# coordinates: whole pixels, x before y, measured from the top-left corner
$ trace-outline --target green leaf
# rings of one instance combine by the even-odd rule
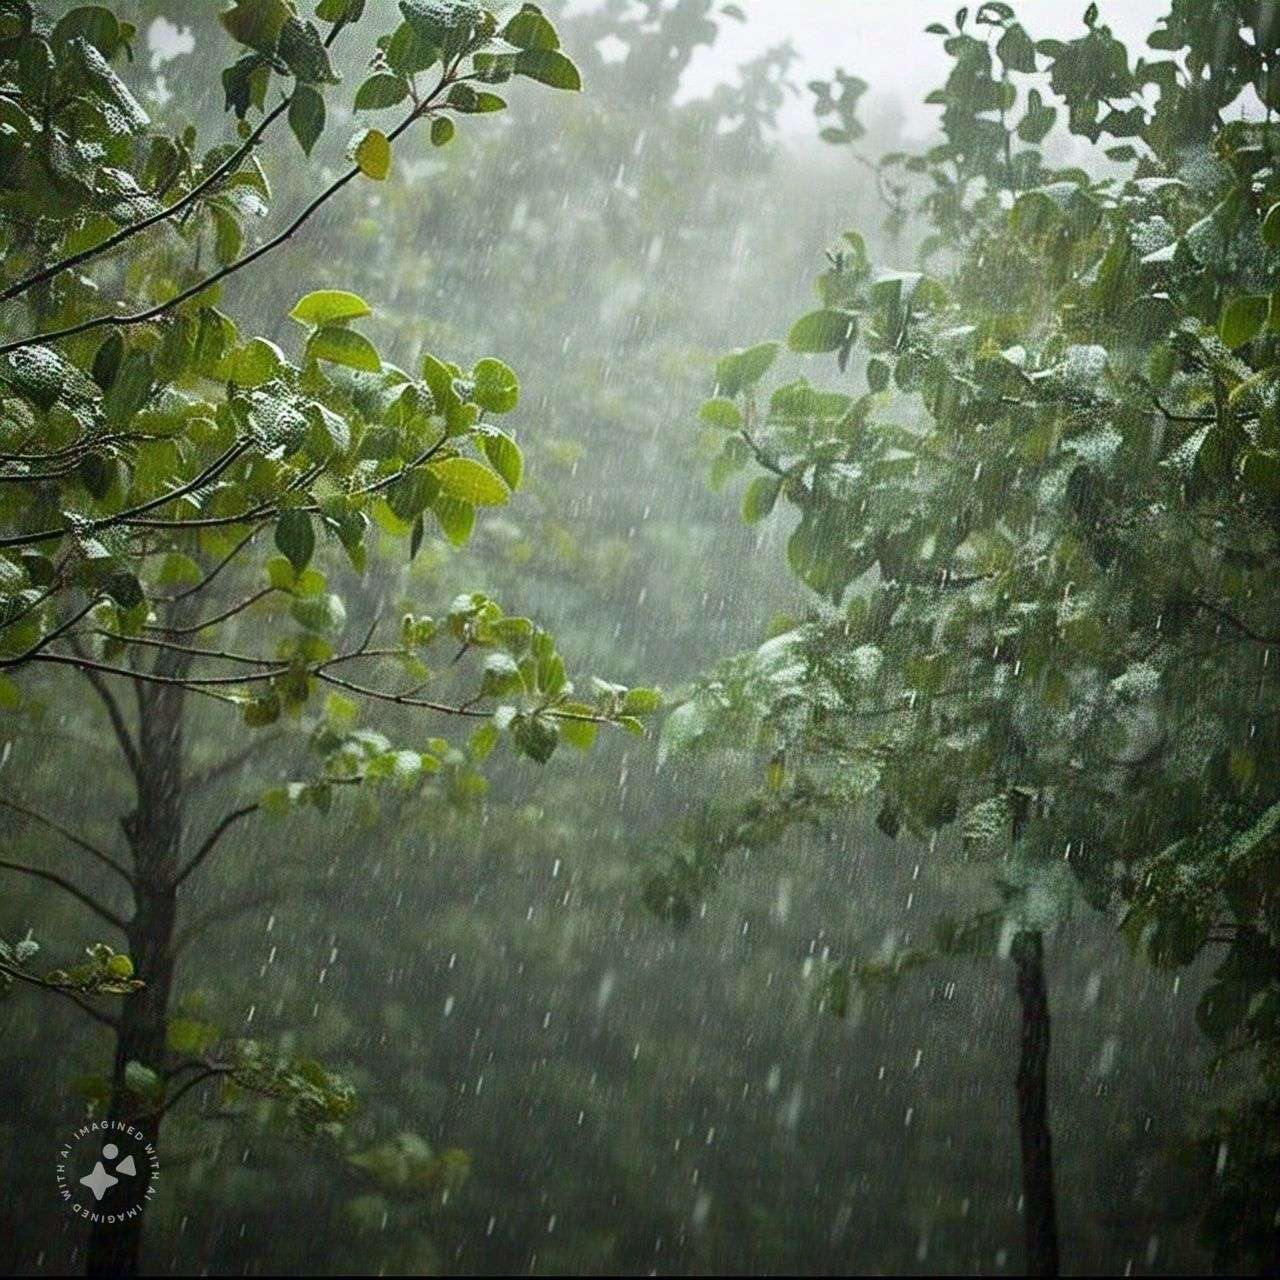
[[[310,561],[315,547],[315,534],[310,514],[292,508],[282,513],[278,519],[275,531],[275,544],[292,565],[296,572],[301,572]]]
[[[448,108],[463,114],[478,114],[491,113],[503,110],[507,104],[505,100],[492,92],[477,90],[468,84],[458,83],[451,89],[445,104]]]
[[[663,704],[662,695],[655,689],[639,687],[628,690],[623,701],[622,710],[624,714],[635,716],[651,713],[659,709]]]
[[[469,540],[475,524],[475,507],[470,503],[457,498],[448,493],[441,492],[432,504],[432,509],[443,533],[454,546],[462,546]]]
[[[519,489],[523,475],[523,455],[517,443],[509,436],[502,432],[496,432],[483,438],[483,449],[488,460],[512,491]]]
[[[319,290],[304,295],[295,305],[288,315],[300,323],[316,326],[340,324],[372,314],[370,306],[363,298],[354,293],[341,290]]]
[[[560,41],[553,25],[535,4],[526,4],[504,27],[501,34],[506,41],[523,49],[557,50],[560,46]]]
[[[381,372],[382,365],[376,349],[370,341],[357,331],[337,326],[328,326],[314,331],[307,343],[306,351],[309,358],[331,362],[359,370],[371,372]]]
[[[868,385],[871,391],[877,393],[884,391],[889,384],[891,373],[889,366],[883,359],[873,358],[867,363],[866,374]]]
[[[403,22],[390,37],[385,52],[388,65],[401,76],[413,75],[429,68],[441,57],[440,47],[426,39],[407,22]]]
[[[475,460],[461,457],[457,457],[429,464],[428,470],[438,479],[443,489],[449,496],[473,506],[490,506],[503,505],[509,500],[510,492],[506,484],[491,470]]]
[[[1010,24],[996,46],[996,53],[1001,61],[1009,70],[1033,74],[1036,70],[1035,45],[1021,25],[1015,22]]]
[[[245,725],[252,728],[266,727],[278,721],[281,713],[281,704],[279,696],[273,691],[265,695],[254,698],[244,704],[242,713]],[[269,814],[273,810],[264,797],[264,807]]]
[[[215,1025],[192,1018],[176,1017],[169,1020],[166,1027],[166,1038],[168,1047],[175,1052],[190,1054],[202,1054],[221,1038],[219,1031]]]
[[[1274,500],[1280,496],[1280,453],[1255,449],[1244,453],[1241,464],[1241,477],[1247,489],[1269,500]]]
[[[554,752],[558,744],[560,735],[557,725],[543,717],[531,716],[518,716],[513,722],[511,731],[514,740],[521,753],[539,763],[545,763]]]
[[[290,615],[306,630],[317,633],[337,632],[341,630],[347,617],[341,598],[331,593],[313,597],[295,599],[290,607]]]
[[[496,414],[506,414],[517,406],[519,395],[519,382],[514,372],[503,361],[490,357],[478,361],[471,372],[474,385],[474,400],[481,408]]]
[[[399,8],[405,20],[424,41],[441,46],[460,47],[481,18],[481,7],[473,0],[400,0]]]
[[[447,145],[455,135],[455,126],[452,120],[444,116],[439,116],[431,122],[430,138],[433,146],[440,147]]]
[[[232,8],[221,13],[218,18],[233,39],[246,46],[269,53],[274,51],[285,23],[290,19],[291,13],[285,0],[240,0]]]
[[[409,84],[400,76],[380,71],[368,78],[357,91],[354,102],[354,110],[380,110],[395,106],[409,96]]]
[[[391,158],[391,148],[388,138],[382,131],[375,129],[368,129],[354,135],[349,147],[349,156],[365,176],[378,181],[385,180],[390,170]]]
[[[471,736],[468,743],[468,753],[474,762],[481,763],[489,756],[499,740],[500,732],[495,724],[488,722],[476,730]]]
[[[298,84],[291,97],[288,113],[288,123],[305,155],[309,156],[315,144],[322,134],[325,126],[326,114],[324,99],[320,92],[310,85]]]
[[[199,565],[190,556],[180,552],[169,552],[164,559],[156,579],[161,585],[174,586],[200,581],[203,575]]]
[[[1254,338],[1266,323],[1270,299],[1265,295],[1242,295],[1231,299],[1224,308],[1219,322],[1219,333],[1224,344],[1232,348],[1240,346]]]
[[[580,92],[582,86],[580,74],[576,66],[567,56],[555,49],[529,48],[517,55],[514,62],[514,71],[557,89]]]
[[[338,79],[331,66],[326,48],[314,24],[291,17],[280,30],[277,52],[299,83],[337,83]]]
[[[1264,241],[1271,249],[1280,248],[1280,201],[1271,206],[1263,220],[1261,228],[1261,234]]]
[[[102,402],[103,413],[108,423],[117,429],[126,426],[136,413],[140,411],[150,398],[153,385],[153,367],[150,355],[142,350],[133,350],[124,356],[115,377]]]
[[[742,519],[745,523],[752,524],[756,523],[770,514],[774,507],[781,488],[782,478],[772,475],[754,477],[744,493],[741,510]]]
[[[852,313],[836,310],[824,309],[807,314],[795,322],[788,335],[788,345],[792,351],[814,354],[834,352],[854,339],[857,333],[857,318]]]
[[[137,1096],[150,1099],[156,1098],[162,1093],[162,1086],[158,1073],[136,1060],[131,1060],[127,1062],[124,1074],[124,1082],[127,1090]]]
[[[284,361],[282,351],[273,343],[261,338],[256,338],[234,350],[220,362],[218,376],[223,380],[249,388],[259,386],[278,377]]]
[[[731,400],[721,397],[716,397],[704,402],[699,411],[699,419],[708,425],[725,430],[738,430],[742,425],[742,415],[736,404]]]
[[[769,342],[730,354],[719,361],[716,370],[717,389],[721,396],[731,399],[759,381],[772,365],[777,355],[779,345],[775,342]]]

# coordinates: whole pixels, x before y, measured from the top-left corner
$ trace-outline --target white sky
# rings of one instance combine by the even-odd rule
[[[929,22],[942,21],[952,26],[958,3],[933,0],[737,0],[749,19],[747,23],[724,22],[721,37],[711,50],[702,50],[690,70],[689,89],[694,95],[725,77],[725,70],[774,45],[790,39],[801,55],[797,82],[832,72],[838,65],[870,82],[869,109],[875,111],[875,98],[895,97],[906,109],[915,106],[945,75],[947,61],[938,37],[923,33]],[[1013,7],[1034,38],[1082,35],[1086,0],[1013,0]],[[1169,11],[1169,0],[1099,0],[1100,18],[1135,51],[1145,51],[1143,41],[1157,17]],[[789,128],[813,130],[808,95],[787,114]],[[971,14],[981,0],[969,0]]]

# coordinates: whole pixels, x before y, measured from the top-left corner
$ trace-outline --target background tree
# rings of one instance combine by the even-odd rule
[[[1280,226],[1270,118],[1277,29],[1248,6],[1174,7],[1148,41],[1164,57],[1135,61],[1089,6],[1078,39],[1033,41],[1008,5],[989,3],[933,27],[953,65],[933,100],[941,107],[942,140],[921,153],[889,155],[880,167],[925,185],[918,207],[931,227],[920,254],[947,262],[942,271],[873,271],[861,236],[850,232],[817,284],[821,307],[796,321],[787,338],[793,352],[834,354],[842,373],[861,351],[865,392],[817,390],[801,379],[760,392],[779,347],[769,342],[723,358],[702,418],[728,432],[720,465],[755,468],[741,507],[749,522],[767,518],[781,497],[799,513],[786,545],[789,567],[827,607],[696,693],[668,721],[670,746],[754,727],[768,752],[775,821],[874,798],[881,830],[930,839],[954,829],[971,859],[988,860],[1001,904],[942,933],[944,946],[970,946],[985,936],[1014,961],[1023,1019],[1017,1085],[1029,1270],[1056,1274],[1059,1252],[1047,1094],[1049,1024],[1042,940],[1073,895],[1108,913],[1155,964],[1190,965],[1206,950],[1226,949],[1197,1017],[1212,1039],[1257,1057],[1265,1083],[1274,1076],[1278,1004],[1274,897],[1276,692],[1269,668],[1276,536],[1275,346],[1267,316]],[[1252,1141],[1240,1157],[1240,1176],[1268,1186],[1261,1209],[1218,1241],[1220,1264],[1275,1265],[1273,1147]],[[1069,132],[1101,147],[1122,173],[1101,180],[1080,168],[1049,168],[1041,148],[1062,110]],[[716,873],[717,854],[670,867],[650,888],[655,905],[669,910]],[[816,86],[819,115],[846,114],[850,81]],[[1263,104],[1256,119],[1226,119],[1247,89]],[[1261,1114],[1272,1114],[1271,1085],[1264,1083]],[[853,142],[848,121],[827,140]]]

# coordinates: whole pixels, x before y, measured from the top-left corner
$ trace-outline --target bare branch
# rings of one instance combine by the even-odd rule
[[[225,1064],[210,1064],[182,1084],[172,1096],[165,1100],[158,1114],[162,1116],[166,1114],[177,1105],[180,1100],[192,1089],[212,1078],[231,1074],[235,1068]]]
[[[211,854],[226,831],[239,820],[257,811],[260,806],[255,802],[234,810],[225,815],[213,829],[197,851],[179,873],[174,882],[175,888],[181,885],[203,862]]]
[[[125,920],[99,903],[92,897],[70,881],[56,873],[0,858],[0,868],[14,871],[47,881],[59,887],[75,898],[105,921],[123,932],[125,931]]]
[[[134,882],[133,877],[126,868],[108,853],[94,845],[47,817],[14,801],[0,796],[0,804],[54,831],[70,842],[90,854],[119,875],[133,888]]]
[[[192,776],[185,786],[190,791],[198,790],[238,770],[261,750],[282,740],[285,736],[281,731],[271,733],[254,735],[245,746],[218,762]]]
[[[119,746],[135,779],[141,781],[142,771],[138,749],[129,730],[117,701],[98,672],[90,668],[81,666],[80,670],[103,703]],[[79,653],[79,644],[73,638],[72,647]]]

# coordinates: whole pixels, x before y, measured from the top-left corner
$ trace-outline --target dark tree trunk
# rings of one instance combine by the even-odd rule
[[[1050,1015],[1043,963],[1043,940],[1040,931],[1022,931],[1015,937],[1012,950],[1020,1008],[1020,1050],[1016,1083],[1022,1171],[1023,1207],[1027,1274],[1034,1276],[1057,1276],[1059,1272],[1058,1242],[1051,1134],[1048,1113],[1048,1064],[1050,1045]]]
[[[179,870],[183,836],[183,691],[177,687],[138,685],[138,805],[123,822],[136,869],[136,910],[126,929],[130,954],[144,987],[122,1001],[108,1118],[130,1122],[157,1151],[162,1117],[154,1098],[139,1097],[126,1087],[127,1064],[137,1062],[162,1078],[166,1067],[166,1027],[174,970],[175,881]],[[139,1273],[145,1211],[124,1222],[91,1224],[87,1265],[89,1276],[131,1276]],[[130,1189],[123,1184],[107,1192],[99,1208],[112,1212],[112,1196],[123,1196]]]

